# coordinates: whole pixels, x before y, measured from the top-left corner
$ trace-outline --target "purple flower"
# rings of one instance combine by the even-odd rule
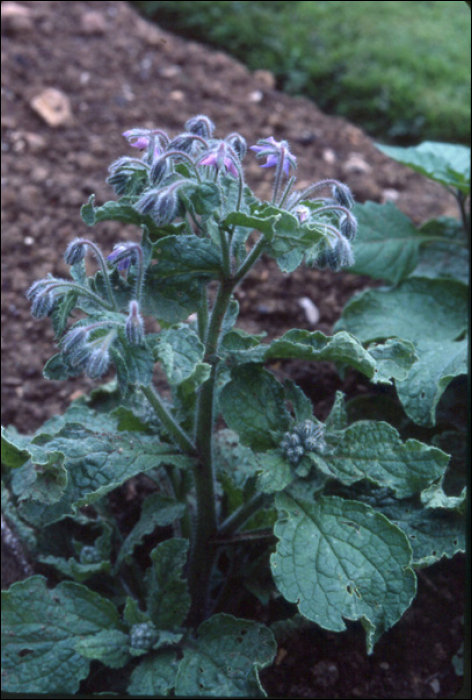
[[[223,142],[221,142],[217,149],[206,154],[202,159],[198,161],[198,165],[214,166],[219,170],[223,167],[236,178],[240,177],[234,161],[234,158],[229,151],[227,145]]]
[[[144,129],[131,129],[126,131],[122,134],[128,141],[131,146],[138,149],[143,150],[148,147],[152,137],[152,132]],[[155,136],[154,156],[157,157],[161,155],[161,151],[158,140]]]
[[[277,166],[281,158],[283,158],[283,170],[288,177],[290,165],[294,168],[296,167],[297,158],[290,153],[288,142],[284,141],[277,142],[272,136],[258,141],[258,145],[252,146],[249,148],[256,153],[256,157],[267,157],[267,162],[260,167],[268,167]]]

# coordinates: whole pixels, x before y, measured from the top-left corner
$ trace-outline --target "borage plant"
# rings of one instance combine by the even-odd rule
[[[330,361],[357,369],[377,384],[405,378],[416,358],[413,343],[393,337],[365,346],[346,330],[329,337],[318,331],[292,330],[270,343],[235,327],[238,311],[235,290],[263,253],[276,259],[283,272],[293,272],[302,262],[336,270],[353,264],[351,244],[357,232],[349,188],[336,180],[323,180],[302,191],[293,190],[296,159],[286,142],[267,137],[251,148],[276,174],[271,202],[261,202],[245,184],[242,163],[247,150],[244,138],[235,132],[223,139],[213,138],[214,126],[206,116],[197,116],[186,123],[185,132],[172,139],[162,130],[133,129],[125,133],[130,145],[142,151],[142,157],[121,157],[110,166],[108,179],[119,199],[95,208],[93,196],[81,211],[87,226],[107,219],[138,225],[142,231],[141,242],[120,241],[106,258],[96,243],[79,237],[67,247],[65,258],[71,269],[72,280],[49,277],[34,283],[29,292],[34,317],[51,316],[60,351],[46,365],[45,376],[56,381],[84,373],[98,379],[114,365],[116,380],[75,401],[64,415],[49,420],[34,436],[24,437],[11,428],[4,430],[4,463],[9,469],[1,497],[8,522],[49,576],[35,575],[12,586],[3,596],[3,688],[12,692],[71,693],[103,687],[130,694],[229,697],[265,695],[257,672],[273,661],[278,635],[311,621],[330,631],[344,631],[346,620],[361,621],[369,654],[380,636],[399,620],[416,595],[416,570],[463,548],[463,497],[448,497],[441,487],[449,459],[445,452],[412,439],[404,442],[389,422],[364,420],[349,424],[341,393],[334,397],[332,410],[324,424],[314,416],[311,401],[292,380],[281,383],[264,365],[279,359]],[[129,522],[122,512],[116,489],[142,474]],[[168,387],[160,393],[152,382],[156,362],[166,376]],[[92,253],[100,269],[93,276],[87,274],[86,255]]]

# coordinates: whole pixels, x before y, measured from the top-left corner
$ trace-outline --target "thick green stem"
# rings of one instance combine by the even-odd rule
[[[189,587],[192,599],[192,604],[189,616],[189,623],[195,627],[204,619],[208,609],[210,580],[216,552],[210,544],[217,532],[216,494],[212,444],[214,417],[214,402],[216,382],[218,374],[218,362],[217,353],[220,330],[232,294],[233,284],[231,280],[227,279],[222,281],[212,313],[206,343],[206,361],[212,365],[210,378],[201,386],[197,409],[196,434],[196,444],[199,460],[194,472],[196,491],[196,514],[189,568]]]

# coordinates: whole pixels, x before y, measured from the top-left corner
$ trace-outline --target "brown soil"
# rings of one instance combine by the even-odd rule
[[[325,116],[312,102],[275,92],[271,75],[261,70],[252,75],[244,66],[224,54],[172,35],[143,20],[125,2],[48,2],[2,3],[2,424],[13,424],[22,432],[31,432],[50,416],[65,409],[71,400],[94,385],[85,378],[60,383],[43,380],[43,365],[54,352],[54,341],[49,322],[32,319],[25,293],[32,282],[51,273],[62,278],[69,274],[62,256],[68,242],[77,235],[90,237],[109,252],[115,243],[140,234],[109,222],[88,230],[79,217],[79,208],[93,192],[99,204],[113,197],[105,181],[108,163],[129,151],[121,133],[134,126],[160,127],[176,135],[190,116],[206,113],[216,124],[220,136],[238,130],[251,145],[264,135],[287,139],[298,158],[298,186],[302,188],[321,178],[337,178],[349,184],[358,202],[392,200],[418,224],[439,215],[456,215],[454,200],[443,189],[384,157],[363,132],[343,119]],[[407,698],[452,697],[462,686],[450,662],[462,639],[464,560],[458,557],[439,563],[420,576],[418,598],[402,619],[379,643],[372,658],[366,656],[361,630],[354,624],[344,634],[332,635],[317,628],[281,645],[275,665],[263,673],[264,684],[271,697],[380,698]],[[270,261],[262,261],[239,290],[240,326],[277,337],[293,326],[330,332],[346,301],[357,291],[373,283],[368,278],[303,268],[287,277]],[[324,363],[303,369],[296,363],[277,368],[297,378],[313,398],[316,414],[322,419],[330,408],[337,388],[354,395],[366,391],[366,382],[352,371],[343,383],[331,365]],[[60,91],[63,102],[49,115],[63,121],[55,127],[38,114],[35,99],[49,87]],[[246,178],[262,198],[270,197],[271,173],[260,169],[253,155],[247,157]],[[12,556],[2,572],[2,587],[23,576]],[[319,322],[312,325],[299,301],[307,296],[320,312]]]

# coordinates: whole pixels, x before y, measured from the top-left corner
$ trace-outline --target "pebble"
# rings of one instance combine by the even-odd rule
[[[309,324],[314,325],[319,321],[320,317],[320,313],[318,307],[314,304],[312,300],[307,297],[303,297],[298,300],[298,304],[301,306],[305,313],[306,318]]]
[[[40,116],[47,125],[54,128],[72,123],[72,115],[69,98],[61,91],[54,88],[47,88],[31,100],[30,105],[35,112]]]
[[[106,19],[102,13],[95,11],[91,11],[84,14],[81,19],[81,29],[84,34],[91,35],[101,35],[105,34],[107,24]]]
[[[1,15],[2,31],[16,33],[32,31],[34,27],[31,10],[27,7],[15,2],[3,2],[1,5]]]

